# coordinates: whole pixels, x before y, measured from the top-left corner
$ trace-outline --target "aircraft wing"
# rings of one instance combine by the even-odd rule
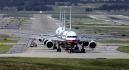
[[[52,37],[57,36],[53,33],[38,33],[34,32],[36,33],[28,32],[30,33],[26,32],[13,32],[12,35],[18,37],[31,38],[35,39],[45,37],[49,37],[47,36]]]
[[[65,41],[65,40],[56,36],[47,36],[46,39],[54,41]]]
[[[13,35],[17,37],[24,38],[37,39],[47,39],[53,41],[66,41],[56,36],[55,33],[33,33],[19,32],[13,32]]]
[[[93,36],[89,35],[83,35],[85,34],[81,35],[78,35],[78,40],[81,41],[89,41],[94,40]]]
[[[114,37],[112,35],[106,34],[107,35],[103,34],[104,35],[98,34],[94,35],[84,34],[79,34],[78,37],[79,40],[82,41],[90,41],[94,40],[94,41],[103,39],[108,38]]]

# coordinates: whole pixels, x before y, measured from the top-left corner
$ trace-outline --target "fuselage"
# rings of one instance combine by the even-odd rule
[[[65,43],[70,44],[77,44],[77,36],[76,32],[72,31],[66,31],[61,28],[63,27],[59,27],[58,29],[57,27],[56,33],[58,37],[64,39],[65,41]]]

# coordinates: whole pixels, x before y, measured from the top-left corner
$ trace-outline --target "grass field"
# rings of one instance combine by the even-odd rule
[[[0,45],[0,54],[5,53],[11,48],[11,46],[5,45]]]
[[[14,40],[11,36],[7,35],[4,35],[0,34],[0,39],[1,37],[0,42],[1,43],[7,42],[12,43],[16,43],[17,41],[18,40]]]
[[[60,59],[44,58],[21,58],[17,57],[19,58],[15,57],[17,58],[0,58],[0,66],[1,70],[128,70],[129,68],[129,60],[115,59]]]
[[[120,36],[124,35],[129,36],[128,34],[129,32],[129,26],[126,26],[114,25],[100,24],[83,24],[79,25],[73,25],[72,28],[73,28],[77,31],[79,31],[83,33],[87,33],[91,32],[91,34],[96,33],[105,33],[112,34],[116,34],[116,36]],[[76,29],[77,28],[79,29]]]
[[[15,40],[11,37],[7,35],[0,35],[1,39],[0,40],[0,54],[5,53],[11,48],[11,46],[17,43],[17,40]]]
[[[0,43],[4,42],[15,43],[18,41],[16,40],[0,40]]]
[[[112,39],[108,40],[103,40],[97,41],[104,44],[112,45],[116,45],[121,47],[117,48],[118,51],[123,52],[129,53],[129,40],[117,40]]]
[[[117,49],[117,50],[121,52],[129,53],[129,46],[122,46]]]

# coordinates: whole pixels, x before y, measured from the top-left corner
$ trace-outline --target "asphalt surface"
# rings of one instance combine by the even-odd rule
[[[68,53],[67,51],[63,50],[61,51],[63,52],[56,52],[56,50],[49,49],[45,46],[42,45],[42,43],[36,40],[35,42],[38,44],[38,47],[30,48],[28,48],[30,43],[28,43],[32,41],[30,40],[29,40],[25,38],[24,40],[24,38],[20,40],[19,41],[17,45],[13,45],[15,46],[13,47],[18,49],[9,50],[11,51],[15,51],[16,52],[11,52],[7,54],[0,54],[0,57],[39,57],[54,58],[91,58],[95,59],[99,58],[118,59],[129,59],[129,54],[120,52],[116,50],[119,47],[117,46],[113,45],[109,45],[99,44],[98,42],[97,48],[93,50],[88,48],[86,48],[86,53]],[[41,33],[51,32],[55,32],[55,31],[57,27],[57,22],[59,22],[55,20],[49,16],[48,15],[34,14],[34,17],[30,20],[32,20],[32,24],[30,29],[26,30],[20,30],[24,32],[25,31],[29,33],[38,33],[39,31],[39,33],[43,32]],[[21,51],[22,52],[18,52],[19,46]],[[22,51],[21,48],[21,46],[22,47]],[[21,45],[22,43],[22,46]]]
[[[12,45],[14,46],[6,53],[9,54],[18,53],[22,53],[26,51],[27,50],[27,46],[28,46],[31,40],[25,38],[21,38],[17,43],[16,45]]]
[[[105,14],[107,15],[89,15],[89,17],[90,17],[97,20],[102,20],[110,22],[109,25],[111,22],[111,24],[115,23],[113,24],[120,24],[118,25],[124,24],[129,25],[129,17],[128,16],[120,15],[109,15]]]
[[[56,28],[57,30],[57,23],[59,22],[50,17],[50,15],[34,14],[34,17],[32,19],[32,29],[30,29],[34,32],[41,32],[46,33],[51,32],[55,32]]]

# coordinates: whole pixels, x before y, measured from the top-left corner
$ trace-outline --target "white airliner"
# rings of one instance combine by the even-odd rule
[[[58,27],[55,33],[56,33],[56,36],[42,36],[41,34],[41,37],[39,39],[40,42],[44,42],[42,43],[49,48],[56,48],[57,50],[57,52],[61,52],[61,48],[65,48],[66,50],[70,50],[70,52],[74,52],[72,51],[77,50],[83,53],[85,52],[85,47],[88,46],[88,47],[93,49],[94,48],[96,47],[96,42],[93,40],[88,40],[90,39],[86,40],[81,40],[76,32],[72,31],[71,28],[71,8],[70,6],[69,20],[70,28],[68,29],[66,29],[65,25],[66,21],[64,20],[66,20],[65,15],[65,10],[60,9],[60,15]],[[77,47],[80,46],[82,47]]]
[[[108,38],[112,36],[110,35],[100,35],[90,36],[92,35],[88,36],[90,35],[81,34],[81,35],[76,33],[76,32],[71,30],[71,6],[70,8],[69,19],[69,23],[70,27],[68,28],[65,27],[66,23],[65,25],[67,18],[66,20],[65,9],[62,9],[61,7],[60,12],[58,27],[55,32],[56,33],[45,33],[41,34],[37,33],[33,34],[35,33],[30,34],[32,33],[20,33],[20,34],[16,32],[13,32],[13,34],[19,37],[24,37],[38,40],[45,46],[49,48],[52,48],[57,50],[57,52],[61,52],[61,50],[62,48],[68,50],[70,50],[70,52],[78,51],[82,53],[85,53],[85,47],[88,47],[92,49],[96,48],[97,45],[94,39],[99,39],[100,37],[100,39],[108,37]],[[36,46],[34,42],[34,45],[30,45],[32,46]],[[94,38],[91,37],[96,37]]]

